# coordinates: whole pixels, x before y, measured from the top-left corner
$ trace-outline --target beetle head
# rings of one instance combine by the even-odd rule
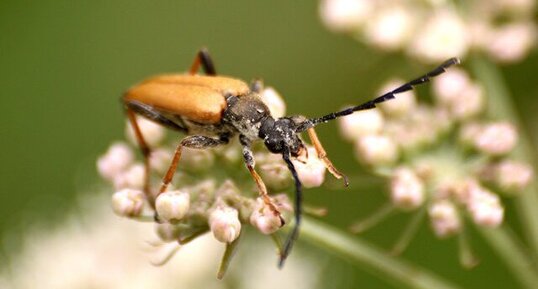
[[[259,132],[259,137],[264,140],[264,143],[268,150],[274,153],[282,153],[286,147],[293,157],[296,157],[301,154],[305,147],[303,142],[298,136],[297,129],[302,122],[306,119],[301,116],[293,116],[291,117],[284,117],[276,119],[276,120],[271,117],[266,118],[262,123]]]

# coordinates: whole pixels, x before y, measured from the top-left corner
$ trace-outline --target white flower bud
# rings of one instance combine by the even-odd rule
[[[504,209],[501,204],[498,196],[480,187],[476,187],[471,193],[467,206],[468,211],[469,211],[473,218],[473,220],[476,224],[487,227],[497,227],[502,223],[504,215]]]
[[[392,50],[400,48],[408,41],[414,30],[414,16],[409,9],[399,5],[391,5],[374,14],[373,17],[366,22],[365,33],[367,41],[385,50]]]
[[[480,132],[477,134],[474,142],[477,149],[487,154],[496,155],[500,155],[505,154],[511,151],[515,146],[517,142],[518,136],[515,126],[508,122],[498,122],[496,123],[491,123],[483,126]]]
[[[302,183],[304,187],[309,188],[315,187],[319,187],[324,181],[326,168],[324,163],[317,157],[317,153],[313,147],[308,147],[308,157],[305,163],[299,160],[294,160],[292,161],[296,169],[298,176]]]
[[[366,163],[372,165],[387,165],[392,163],[397,160],[398,156],[398,148],[394,141],[390,138],[386,136],[380,135],[369,135],[360,138],[356,144],[356,151],[360,159]]]
[[[231,243],[239,237],[241,229],[241,225],[240,221],[238,217],[238,212],[236,209],[229,207],[218,207],[211,212],[209,219],[210,228],[213,233],[214,237],[219,241],[225,243]]]
[[[359,111],[347,116],[338,119],[340,130],[342,134],[346,139],[351,140],[355,140],[359,137],[372,134],[377,134],[382,130],[384,122],[383,117],[380,111],[376,109],[371,109],[369,110]]]
[[[165,128],[158,124],[145,118],[137,116],[137,123],[146,142],[150,147],[156,146],[164,139],[165,135]],[[126,134],[128,139],[134,144],[138,144],[134,130],[131,125],[129,120],[126,126]]]
[[[429,19],[422,25],[423,30],[415,35],[417,36],[407,51],[411,54],[426,60],[438,62],[454,56],[460,57],[466,54],[469,44],[467,28],[464,22],[458,14],[452,10],[445,9],[431,15]]]
[[[395,98],[389,101],[381,103],[378,105],[385,114],[389,116],[400,117],[406,115],[410,111],[416,106],[416,97],[414,91],[410,90],[403,93],[398,94]],[[391,80],[384,85],[379,91],[380,95],[385,93],[405,83],[404,81],[398,80]]]
[[[250,217],[250,223],[255,227],[262,233],[267,235],[273,233],[281,228],[282,224],[279,216],[275,215],[273,211],[266,205],[262,198],[257,198],[255,207],[253,212]]]
[[[442,201],[437,201],[431,205],[428,211],[433,229],[435,233],[438,237],[447,237],[454,234],[459,232],[461,229],[461,222],[456,208],[454,204],[449,201],[445,200],[440,200]]]
[[[190,197],[189,193],[178,190],[173,191],[167,191],[160,194],[156,199],[155,203],[156,209],[158,216],[164,220],[169,221],[177,221],[182,219],[187,213],[189,209],[190,205]]]
[[[128,189],[124,189],[114,193],[112,197],[112,206],[113,210],[117,215],[121,216],[130,217],[139,216],[143,210],[144,202],[145,197],[143,192],[138,190]]]
[[[277,118],[285,116],[286,108],[285,102],[278,92],[273,88],[271,87],[267,87],[262,91],[261,96],[261,98],[263,102],[267,105],[273,118]]]
[[[373,2],[366,0],[323,0],[320,6],[321,19],[329,29],[336,31],[352,31],[356,29],[370,18],[371,13],[370,13],[373,8]]]
[[[396,206],[405,209],[414,209],[420,206],[424,203],[424,199],[425,195],[424,190],[424,185],[422,182],[411,169],[402,167],[395,170],[391,182],[391,195],[392,203]]]
[[[145,168],[143,164],[137,163],[132,165],[126,170],[120,174],[115,177],[113,181],[114,186],[117,190],[125,188],[138,189],[142,189],[144,185],[145,175]]]
[[[510,192],[514,193],[519,192],[528,186],[531,181],[532,181],[534,173],[531,165],[524,163],[510,160],[506,160],[496,165],[495,170],[495,174],[494,179],[497,185],[504,190]]]
[[[98,159],[97,164],[97,168],[100,175],[104,178],[111,181],[131,164],[134,158],[133,153],[127,144],[120,142],[118,142],[111,145],[105,154]]]

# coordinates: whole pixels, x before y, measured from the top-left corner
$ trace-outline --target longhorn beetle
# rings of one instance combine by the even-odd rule
[[[265,203],[284,225],[284,220],[268,194],[263,181],[255,170],[251,143],[262,139],[267,149],[272,153],[281,155],[292,175],[295,185],[295,195],[294,206],[295,224],[288,236],[280,254],[279,267],[282,267],[293,246],[294,242],[298,237],[302,211],[302,185],[291,159],[306,153],[305,145],[298,134],[306,131],[319,157],[332,175],[348,184],[347,178],[335,168],[329,159],[314,130],[315,126],[358,111],[375,108],[377,104],[395,98],[396,94],[411,90],[415,86],[427,82],[433,77],[443,73],[449,67],[459,63],[458,58],[451,58],[433,70],[384,94],[362,104],[315,118],[309,118],[302,116],[288,116],[275,119],[271,115],[269,110],[259,97],[263,84],[257,80],[248,85],[244,81],[229,77],[217,76],[213,62],[207,50],[202,48],[197,54],[187,74],[169,74],[155,76],[145,80],[126,91],[122,99],[129,120],[134,130],[137,141],[144,157],[145,171],[144,190],[150,204],[154,207],[156,197],[166,190],[172,179],[179,161],[183,147],[202,149],[227,144],[232,137],[239,134],[239,141],[243,148],[244,161]],[[149,186],[149,158],[151,151],[146,142],[136,121],[136,113],[168,128],[185,133],[187,136],[178,144],[169,167],[163,179],[159,192],[151,193]],[[200,65],[206,75],[197,75]]]

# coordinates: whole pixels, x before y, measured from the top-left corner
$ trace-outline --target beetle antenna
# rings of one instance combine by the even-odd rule
[[[357,106],[352,107],[336,112],[317,118],[309,119],[299,126],[298,130],[296,131],[301,132],[311,127],[313,127],[321,123],[324,123],[337,118],[351,114],[357,111],[365,110],[375,108],[377,104],[384,102],[391,99],[394,99],[396,94],[399,94],[411,90],[416,86],[430,81],[430,79],[443,73],[451,66],[461,63],[458,58],[450,58],[436,68],[422,76],[408,82],[400,86],[393,90],[371,100]]]
[[[301,222],[302,212],[302,184],[298,177],[297,172],[293,164],[290,159],[290,155],[289,148],[285,147],[283,154],[283,158],[292,174],[295,182],[295,190],[296,188],[295,197],[294,208],[295,222],[294,226],[292,230],[289,234],[282,249],[278,265],[279,268],[282,268],[286,259],[290,253],[294,243],[297,238],[299,234],[299,230]]]

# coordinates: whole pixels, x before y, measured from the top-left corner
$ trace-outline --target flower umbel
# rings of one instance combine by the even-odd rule
[[[203,234],[210,232],[216,240],[226,245],[226,251],[233,250],[238,243],[245,226],[251,225],[264,235],[271,235],[274,240],[279,240],[278,232],[283,225],[283,219],[288,224],[293,211],[291,202],[284,193],[294,188],[291,175],[281,156],[269,153],[263,146],[252,147],[256,157],[256,166],[267,186],[269,196],[257,197],[259,189],[244,165],[240,146],[232,141],[229,145],[203,150],[185,148],[182,152],[180,161],[174,175],[172,183],[162,192],[157,191],[174,155],[174,142],[167,143],[164,128],[146,120],[139,122],[139,127],[143,135],[148,135],[148,142],[151,146],[151,153],[149,157],[150,175],[150,192],[144,192],[145,169],[143,162],[135,162],[133,150],[137,149],[137,143],[133,136],[133,129],[127,124],[126,133],[132,145],[122,142],[113,144],[97,163],[98,170],[102,177],[111,183],[117,191],[112,198],[112,206],[117,215],[140,221],[156,222],[156,234],[169,253],[154,264],[160,265],[165,263],[178,251],[179,247],[196,239]],[[298,174],[305,187],[318,187],[324,182],[325,166],[313,148],[307,147],[308,152],[294,163]],[[285,115],[285,105],[278,93],[272,88],[266,88],[261,96],[275,115]],[[232,254],[225,253],[218,276],[222,277]]]
[[[434,234],[442,238],[464,233],[463,227],[465,223],[471,223],[483,227],[497,227],[503,222],[504,210],[499,194],[516,195],[532,181],[533,173],[531,166],[523,162],[512,159],[509,154],[517,146],[518,135],[516,126],[508,121],[494,121],[486,119],[483,114],[485,99],[480,84],[473,81],[463,69],[454,69],[434,80],[432,92],[433,104],[418,103],[404,113],[390,113],[395,110],[380,110],[384,122],[382,126],[371,118],[356,119],[360,124],[351,125],[346,122],[340,122],[343,136],[356,144],[358,160],[370,166],[373,172],[390,180],[390,204],[382,208],[371,217],[352,226],[352,231],[359,232],[378,222],[395,209],[411,212],[417,216],[423,216],[422,211],[427,210]],[[396,247],[399,252],[405,247],[401,242],[408,242],[409,230],[416,230],[416,222],[412,220],[401,241],[397,242]],[[369,120],[376,130],[356,130],[355,127],[367,127]],[[473,262],[461,261],[467,265]]]
[[[535,1],[527,1],[479,0],[470,2],[432,1],[404,1],[400,0],[378,1],[352,0],[322,0],[320,6],[320,15],[326,26],[333,31],[347,33],[366,44],[385,51],[401,51],[422,61],[437,62],[450,57],[456,56],[463,58],[471,51],[481,52],[502,63],[511,63],[521,61],[536,44],[537,26],[533,21]]]

